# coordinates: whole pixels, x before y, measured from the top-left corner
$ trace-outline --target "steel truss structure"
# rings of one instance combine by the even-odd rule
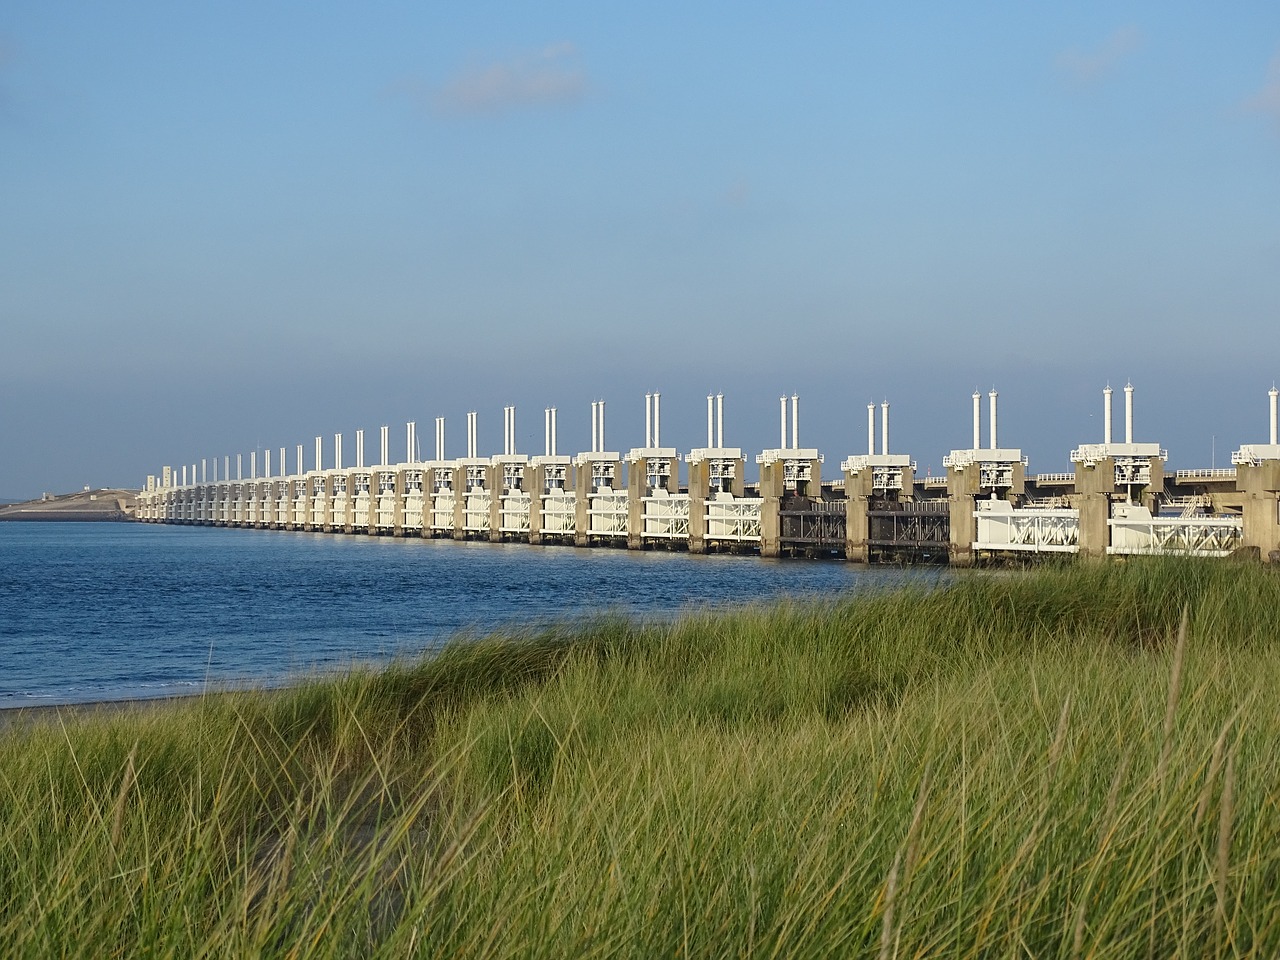
[[[291,483],[286,480],[277,480],[275,484],[276,506],[276,524],[282,528],[289,526],[290,522],[292,501],[291,496]]]
[[[311,493],[309,522],[313,529],[320,529],[324,527],[326,522],[326,515],[329,508],[327,500],[325,477],[321,475],[316,475],[311,478],[310,487]]]
[[[1243,535],[1243,519],[1238,517],[1144,517],[1139,515],[1109,519],[1111,545],[1106,549],[1109,554],[1127,555],[1142,554],[1168,554],[1225,557],[1241,546]]]
[[[500,514],[500,532],[521,535],[528,535],[531,525],[531,507],[532,499],[530,495],[517,489],[501,497]]]
[[[472,533],[488,533],[491,528],[491,508],[493,500],[493,494],[482,487],[472,487],[466,495],[464,506],[464,531]]]
[[[1038,552],[1077,553],[1079,549],[1080,522],[1078,509],[1058,508],[983,509],[983,505],[992,501],[980,501],[974,515],[977,519],[977,537],[972,549],[987,552]]]
[[[405,472],[405,500],[403,525],[406,530],[422,530],[423,526],[425,498],[424,493],[424,475],[421,469],[410,469]]]
[[[452,488],[443,488],[432,497],[431,504],[430,530],[434,532],[445,532],[451,534],[454,528],[454,518],[456,502],[456,498]]]
[[[947,557],[949,552],[950,528],[949,503],[944,500],[926,500],[904,503],[877,501],[868,512],[868,538],[867,543],[869,555],[881,558],[936,560]]]
[[[826,501],[803,497],[784,499],[779,515],[780,523],[780,544],[784,547],[843,552],[845,548],[847,521],[847,500]]]
[[[761,539],[761,520],[762,498],[736,498],[727,493],[721,493],[705,502],[706,516],[705,540],[709,543],[721,542],[736,543],[759,543]]]
[[[546,536],[572,538],[576,531],[576,496],[574,492],[556,488],[552,488],[555,492],[544,495],[541,499],[542,508],[541,527],[542,534]]]
[[[589,536],[599,538],[626,537],[629,531],[629,495],[625,492],[615,492],[606,488],[590,495],[588,505],[589,522],[588,527]]]
[[[655,491],[655,495],[643,498],[643,521],[641,534],[643,538],[688,540],[690,531],[691,498],[686,494],[669,494],[659,486]]]
[[[379,530],[393,530],[395,525],[395,516],[397,503],[399,496],[396,487],[396,473],[390,470],[384,469],[378,473],[376,508],[374,520],[375,527]]]

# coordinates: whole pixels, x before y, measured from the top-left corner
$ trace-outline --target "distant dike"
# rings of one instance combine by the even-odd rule
[[[49,521],[110,522],[131,521],[135,519],[136,501],[136,491],[119,489],[101,489],[62,495],[47,494],[38,499],[16,504],[0,505],[0,521]]]

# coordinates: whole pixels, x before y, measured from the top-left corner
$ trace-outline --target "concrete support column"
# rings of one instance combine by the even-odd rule
[[[452,539],[457,540],[464,540],[466,535],[465,527],[467,492],[467,472],[465,466],[460,465],[453,468],[453,480],[452,485],[455,497]]]
[[[709,480],[710,462],[706,460],[690,460],[688,467],[688,492],[690,499],[689,538],[688,548],[691,553],[698,554],[706,553],[707,509],[706,505],[709,495]]]
[[[493,543],[501,542],[503,538],[501,531],[502,511],[502,497],[505,493],[503,485],[503,477],[504,471],[503,464],[490,464],[486,471],[486,488],[492,492],[489,515],[490,521],[489,541]]]
[[[1241,464],[1237,470],[1237,489],[1244,494],[1243,513],[1243,543],[1246,548],[1256,548],[1263,562],[1280,563],[1280,460],[1263,460],[1259,465]]]
[[[584,547],[589,544],[590,530],[589,502],[592,489],[592,465],[589,461],[574,464],[572,469],[575,494],[575,546]]]
[[[950,532],[949,561],[952,566],[961,567],[971,566],[974,561],[973,545],[976,535],[975,502],[973,496],[961,495],[949,497],[949,528]]]
[[[1115,461],[1111,458],[1104,458],[1091,465],[1084,463],[1075,463],[1075,495],[1070,502],[1080,511],[1079,556],[1085,559],[1104,559],[1111,541],[1109,524],[1111,503],[1117,492],[1115,485]]]
[[[354,534],[355,530],[355,471],[346,473],[346,497],[342,532],[349,535]]]
[[[429,539],[433,536],[431,526],[433,518],[434,498],[434,468],[422,467],[422,523],[420,533],[420,538]]]
[[[648,458],[641,457],[628,464],[628,511],[629,517],[627,541],[627,548],[633,550],[643,549],[644,544],[642,534],[644,522],[644,506],[643,499],[648,493]]]
[[[545,467],[540,464],[530,464],[525,470],[523,488],[529,492],[530,498],[530,513],[529,542],[539,546],[542,542],[542,499],[545,489]]]
[[[973,544],[976,539],[975,499],[980,491],[979,466],[971,463],[964,469],[948,467],[949,534],[949,561],[951,565],[959,567],[971,566],[974,561]]]
[[[869,550],[867,542],[869,538],[869,521],[868,512],[873,497],[871,467],[855,473],[845,472],[846,513],[846,531],[845,554],[846,559],[853,562],[866,563],[869,559]]]
[[[387,467],[379,465],[369,470],[369,490],[368,505],[365,519],[366,523],[366,536],[378,536],[378,531],[377,523],[378,507],[381,497],[380,490],[383,472]]]
[[[313,478],[304,473],[304,506],[303,521],[300,529],[307,531],[317,529],[313,521],[316,496],[313,489]]]
[[[778,557],[781,553],[780,537],[781,531],[780,506],[785,492],[783,472],[785,467],[781,460],[761,465],[760,492],[763,502],[761,506],[761,543],[760,548],[762,557]]]
[[[1105,559],[1110,542],[1110,530],[1109,526],[1111,498],[1108,494],[1100,493],[1078,495],[1075,499],[1075,504],[1079,511],[1079,555],[1082,559],[1095,560]]]
[[[333,484],[331,478],[325,474],[322,480],[322,490],[320,496],[322,501],[321,514],[321,522],[319,526],[312,528],[327,533],[332,532],[329,520],[329,514],[333,498]]]
[[[397,537],[405,537],[405,524],[407,489],[407,470],[395,470],[395,489],[393,515],[393,535]]]

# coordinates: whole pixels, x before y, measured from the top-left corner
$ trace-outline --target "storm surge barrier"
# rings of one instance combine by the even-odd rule
[[[437,418],[434,456],[421,458],[414,421],[406,424],[404,459],[392,461],[388,426],[381,427],[378,462],[366,463],[364,431],[355,431],[355,464],[344,465],[342,434],[328,448],[318,436],[309,465],[299,444],[289,471],[286,448],[266,450],[185,464],[148,476],[135,513],[138,521],[342,534],[715,552],[750,552],[765,556],[836,557],[858,562],[967,564],[1069,555],[1088,557],[1164,554],[1222,557],[1245,554],[1280,563],[1280,445],[1277,441],[1277,389],[1270,390],[1270,442],[1243,446],[1232,455],[1232,468],[1166,470],[1167,452],[1158,444],[1133,440],[1133,386],[1126,385],[1124,441],[1112,437],[1112,389],[1104,392],[1104,440],[1071,449],[1072,471],[1031,474],[1021,450],[997,444],[997,392],[990,391],[988,439],[982,440],[982,395],[973,393],[973,443],[943,456],[944,474],[920,477],[912,457],[889,451],[889,403],[867,406],[867,451],[842,460],[839,479],[823,479],[824,455],[799,443],[799,396],[779,398],[779,445],[754,456],[759,479],[746,480],[747,456],[724,442],[724,396],[707,397],[707,445],[683,453],[661,442],[661,393],[645,394],[645,442],[624,453],[607,449],[604,401],[591,403],[591,449],[569,456],[558,453],[558,410],[544,409],[544,452],[531,456],[516,452],[515,406],[505,407],[503,451],[483,457],[478,451],[477,413],[467,414],[465,457],[445,457],[445,419]]]

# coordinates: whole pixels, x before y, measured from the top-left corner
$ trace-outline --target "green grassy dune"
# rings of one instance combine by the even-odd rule
[[[1147,957],[1280,955],[1280,575],[1253,564],[1142,561],[959,578],[949,585],[684,617],[673,624],[640,626],[613,618],[539,634],[457,644],[438,659],[272,693],[223,695],[176,706],[12,727],[0,736],[0,952],[13,955],[586,956]]]

